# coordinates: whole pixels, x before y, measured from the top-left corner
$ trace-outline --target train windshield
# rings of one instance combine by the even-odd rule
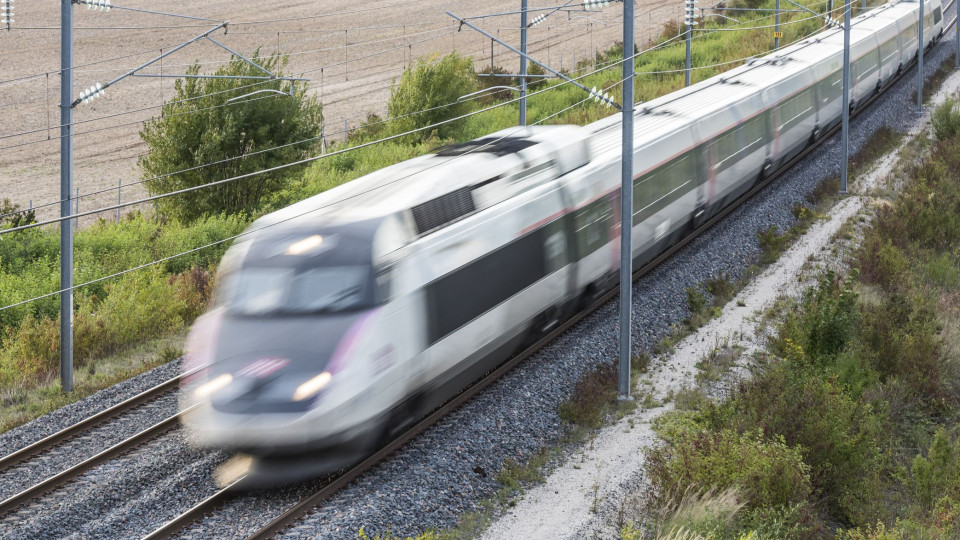
[[[332,266],[298,271],[287,268],[263,267],[244,268],[225,276],[219,297],[232,314],[255,315],[280,313],[299,314],[346,311],[372,306],[370,269],[365,266]]]

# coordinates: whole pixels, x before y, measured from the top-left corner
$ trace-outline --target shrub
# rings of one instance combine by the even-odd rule
[[[195,312],[185,301],[179,298],[173,280],[167,279],[158,268],[152,268],[125,275],[107,287],[108,295],[102,302],[92,296],[81,300],[75,316],[75,353],[77,364],[81,365],[116,351],[127,345],[166,335],[184,326],[185,319]]]
[[[788,361],[773,361],[768,367],[743,384],[733,401],[732,424],[743,430],[761,429],[766,437],[781,437],[791,448],[799,448],[808,467],[811,485],[818,498],[823,498],[836,517],[849,520],[872,513],[873,495],[882,490],[880,478],[884,463],[882,449],[886,442],[883,429],[883,412],[855,400],[809,365]]]
[[[960,459],[957,454],[960,450],[960,445],[955,441],[951,441],[945,429],[941,427],[935,434],[926,457],[917,454],[912,463],[913,483],[917,500],[927,512],[933,509],[934,503],[945,497],[954,497],[960,500]]]
[[[904,533],[896,528],[888,529],[882,522],[878,522],[874,527],[867,527],[864,529],[842,530],[838,531],[836,538],[839,540],[904,540]]]
[[[903,283],[903,279],[911,265],[907,255],[889,240],[872,235],[864,241],[859,258],[859,268],[866,282],[876,284],[886,289],[899,288]]]
[[[935,403],[946,396],[946,386],[953,373],[940,351],[939,324],[936,317],[934,300],[917,294],[909,295],[894,293],[882,300],[879,306],[864,306],[862,337],[865,347],[864,354],[884,380],[895,377],[905,382],[913,396]]]
[[[818,287],[809,291],[816,291],[809,295],[805,302],[803,314],[806,337],[805,346],[806,353],[816,359],[824,357],[834,357],[845,347],[852,337],[857,318],[856,294],[852,288],[853,283],[852,276],[842,282],[836,279],[832,271],[822,278]]]
[[[941,141],[953,138],[960,132],[960,106],[955,98],[948,98],[940,105],[935,108],[931,116],[931,120],[935,137]]]
[[[707,490],[722,491],[733,488],[739,491],[748,508],[798,504],[804,502],[811,493],[809,469],[803,462],[801,450],[787,445],[782,438],[765,439],[757,432],[739,434],[730,429],[717,432],[687,432],[673,443],[648,451],[647,472],[656,494],[655,503],[664,506],[677,505],[689,490]]]
[[[37,318],[28,314],[18,328],[3,340],[3,346],[0,350],[0,370],[5,386],[18,386],[26,382],[34,382],[49,377],[58,370],[60,353],[59,338],[59,319]]]
[[[603,416],[609,406],[616,401],[618,373],[616,364],[605,361],[583,375],[578,382],[570,399],[561,404],[559,408],[559,414],[562,419],[575,425],[591,429],[599,428],[602,424]]]
[[[189,78],[175,82],[175,99],[163,106],[162,116],[146,121],[140,133],[149,150],[139,161],[150,194],[160,194],[266,169],[298,160],[311,154],[318,141],[308,144],[291,144],[318,137],[322,122],[321,106],[316,98],[306,96],[306,85],[295,86],[292,95],[263,95],[227,102],[256,90],[287,91],[289,83],[277,80],[262,81],[252,85],[250,79],[211,79]],[[160,209],[163,214],[185,222],[193,221],[206,215],[248,213],[254,212],[263,196],[282,187],[296,170],[288,168],[160,200]],[[215,75],[258,77],[264,73],[240,58],[233,57],[229,63],[216,71]],[[251,59],[276,75],[281,75],[285,60],[276,55],[261,57],[258,50]],[[200,64],[195,64],[187,70],[188,74],[199,74]],[[289,146],[255,154],[259,150],[284,146]],[[201,168],[198,166],[214,162],[218,164]],[[193,168],[189,172],[172,173]],[[242,159],[232,159],[246,154]]]
[[[399,81],[392,86],[387,106],[390,117],[398,119],[390,125],[395,134],[426,126],[465,114],[473,107],[470,102],[457,102],[459,97],[477,90],[478,85],[471,58],[453,52],[440,58],[419,59],[417,63],[404,71]],[[452,138],[461,127],[449,124],[445,124],[432,130],[441,138]],[[424,140],[430,133],[423,133],[412,136],[412,140]]]

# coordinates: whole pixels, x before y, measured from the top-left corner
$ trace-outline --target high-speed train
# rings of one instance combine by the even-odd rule
[[[258,456],[258,463],[280,463],[309,456],[314,472],[330,471],[359,460],[402,426],[438,405],[614,284],[619,270],[620,115],[585,126],[515,127],[388,167],[258,219],[223,258],[215,306],[195,323],[188,342],[182,398],[185,424],[197,444]],[[633,260],[640,266],[746,192],[758,180],[776,170],[841,120],[842,31],[829,30],[707,80],[641,105],[635,113]],[[901,1],[884,5],[854,19],[851,32],[851,101],[858,105],[882,88],[917,56],[919,2]],[[943,31],[941,1],[931,0],[925,4],[924,46],[930,46]]]

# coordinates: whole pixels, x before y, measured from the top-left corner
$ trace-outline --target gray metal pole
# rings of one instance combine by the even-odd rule
[[[779,36],[780,28],[780,0],[776,0],[775,9],[775,50],[779,49],[780,40]]]
[[[841,163],[841,177],[840,194],[847,194],[849,140],[850,92],[850,5],[849,1],[845,7],[844,16],[844,36],[842,94],[842,139],[841,148],[842,152]]]
[[[954,11],[958,14],[955,18],[955,42],[956,46],[955,61],[955,67],[960,70],[960,5]]]
[[[865,13],[867,10],[867,0],[863,0],[862,3],[862,13]]]
[[[528,0],[521,0],[521,40],[520,77],[519,121],[519,125],[525,126],[527,122],[526,117],[527,71],[527,61],[526,57],[527,51],[527,18]]]
[[[686,32],[686,48],[685,71],[685,86],[689,86],[691,82],[691,51],[692,29],[690,25],[687,25]]]
[[[118,180],[118,192],[117,203],[119,207],[122,203],[121,198],[122,182],[122,178]],[[119,224],[121,216],[121,210],[118,206],[117,210],[116,220]]]
[[[917,102],[918,112],[922,112],[923,108],[923,64],[924,42],[923,34],[924,26],[924,8],[925,0],[920,1],[919,21],[918,44],[918,79]]]
[[[60,135],[61,219],[71,215],[71,196],[73,189],[72,103],[73,75],[73,0],[61,0],[61,96],[60,100],[61,126]],[[60,288],[64,291],[60,295],[60,372],[62,390],[67,393],[73,390],[73,245],[72,220],[64,219],[60,223]]]
[[[634,63],[633,53],[634,37],[634,2],[628,1],[624,3],[623,28],[623,56],[622,73],[623,81],[622,110],[622,156],[621,179],[621,231],[620,254],[620,307],[619,366],[618,389],[620,399],[630,399],[631,339],[632,279],[632,226],[633,204],[633,153]]]

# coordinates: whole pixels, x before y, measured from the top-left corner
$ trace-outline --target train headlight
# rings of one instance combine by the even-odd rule
[[[301,255],[317,249],[321,247],[323,243],[323,237],[320,235],[313,235],[293,243],[287,247],[286,254],[291,255]]]
[[[233,380],[233,376],[229,374],[223,374],[197,387],[193,395],[198,398],[204,398],[228,385]]]
[[[330,373],[326,371],[308,380],[296,388],[293,397],[293,401],[301,401],[314,396],[326,387],[329,383],[332,377]]]

